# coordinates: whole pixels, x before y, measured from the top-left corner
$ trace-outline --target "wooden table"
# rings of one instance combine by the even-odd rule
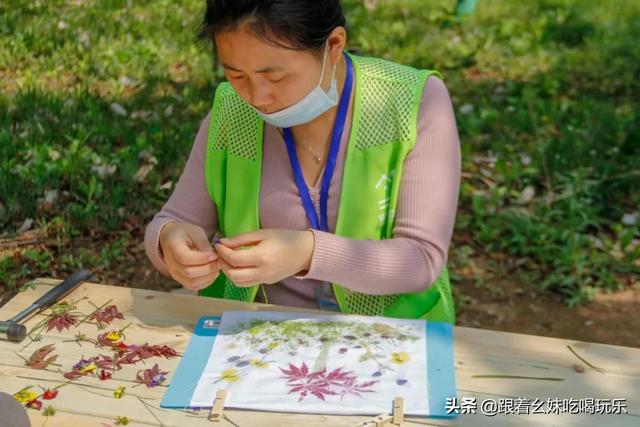
[[[415,418],[405,419],[405,426],[491,425],[626,426],[640,426],[640,349],[492,331],[461,327],[455,327],[455,345],[458,398],[477,398],[477,413],[460,415],[452,420]],[[41,426],[47,419],[46,426],[92,426],[113,425],[117,416],[128,416],[131,425],[212,426],[216,424],[206,420],[207,412],[192,414],[158,408],[166,387],[147,388],[142,385],[135,387],[135,373],[156,363],[172,374],[180,359],[153,358],[144,365],[127,366],[116,374],[112,380],[104,381],[91,377],[83,377],[60,389],[60,395],[54,400],[42,402],[46,405],[51,404],[57,410],[54,417],[44,417],[39,411],[27,410],[33,426]],[[166,344],[181,352],[185,350],[196,322],[200,316],[219,314],[226,310],[267,310],[297,311],[293,308],[244,303],[137,289],[85,283],[66,298],[74,301],[85,297],[98,306],[111,299],[125,316],[125,320],[113,323],[114,330],[132,322],[126,331],[127,342],[135,343]],[[12,394],[29,385],[53,387],[66,381],[53,365],[45,370],[30,369],[16,353],[28,358],[33,351],[45,344],[56,343],[57,363],[67,370],[83,356],[95,356],[100,352],[91,343],[61,342],[72,339],[79,331],[96,338],[98,332],[95,324],[85,323],[77,329],[47,332],[41,342],[32,342],[25,348],[28,339],[19,344],[6,341],[0,343],[0,391]],[[514,398],[544,399],[625,398],[627,414],[531,414],[525,415],[503,414],[488,416],[481,411],[482,401]],[[328,416],[224,410],[228,418],[216,425],[260,426],[352,426],[368,418],[360,416]],[[7,320],[59,281],[48,279],[37,279],[35,288],[19,294],[0,309],[0,319]],[[77,309],[88,314],[95,309],[87,300],[80,300]],[[125,385],[127,392],[122,399],[114,399],[112,391],[119,385]],[[542,378],[561,378],[561,381],[519,378],[495,378],[500,375]],[[41,314],[26,321],[28,329],[45,315]]]

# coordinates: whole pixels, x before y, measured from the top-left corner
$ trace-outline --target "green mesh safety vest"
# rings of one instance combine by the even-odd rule
[[[375,58],[352,56],[355,74],[355,93],[351,131],[348,144],[335,234],[354,239],[380,240],[393,237],[395,213],[405,158],[416,142],[418,113],[426,80],[434,71],[420,70]],[[260,229],[259,208],[259,195],[262,167],[262,153],[264,122],[251,106],[241,99],[229,83],[221,83],[216,90],[209,131],[205,165],[206,188],[217,208],[220,231],[226,237]],[[421,319],[455,323],[455,313],[447,268],[445,267],[435,283],[422,292],[390,295],[371,295],[355,292],[336,283],[332,285],[338,305],[343,313]],[[254,301],[259,285],[246,288],[235,286],[222,272],[212,285],[200,291],[200,295],[244,301]]]

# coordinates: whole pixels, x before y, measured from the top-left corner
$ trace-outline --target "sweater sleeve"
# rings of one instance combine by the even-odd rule
[[[351,239],[325,232],[313,230],[315,238],[314,250],[309,271],[304,276],[294,276],[301,279],[313,279],[338,283],[355,291],[376,295],[417,292],[422,291],[433,284],[447,262],[447,254],[453,231],[457,206],[461,172],[460,144],[452,105],[447,88],[439,78],[431,76],[426,83],[419,112],[417,142],[405,160],[397,207],[393,238],[379,241]]]
[[[209,195],[205,186],[204,169],[206,147],[211,112],[204,119],[201,124],[185,167],[170,198],[147,226],[144,240],[146,253],[151,262],[161,273],[168,275],[168,271],[159,246],[159,235],[164,226],[172,222],[188,223],[200,226],[211,237],[217,228],[217,214],[216,207]]]

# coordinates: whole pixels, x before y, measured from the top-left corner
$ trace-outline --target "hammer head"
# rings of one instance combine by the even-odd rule
[[[0,321],[0,339],[8,339],[9,341],[20,342],[25,338],[27,331],[25,326],[16,322],[10,321]]]

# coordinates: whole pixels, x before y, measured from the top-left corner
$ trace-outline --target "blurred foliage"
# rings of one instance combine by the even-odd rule
[[[350,50],[419,67],[440,70],[452,95],[462,143],[464,176],[452,257],[469,251],[506,253],[519,267],[523,278],[564,295],[569,305],[589,299],[597,289],[615,290],[636,279],[640,269],[640,109],[640,1],[567,0],[478,2],[476,13],[459,20],[453,16],[455,1],[395,0],[345,0],[350,36]],[[16,0],[10,3],[0,2],[0,232],[8,239],[25,231],[24,222],[31,217],[49,242],[41,252],[24,250],[0,260],[0,280],[10,286],[24,282],[27,276],[82,266],[107,268],[130,257],[125,248],[139,242],[144,225],[167,198],[187,158],[199,121],[205,116],[222,73],[212,69],[211,47],[194,41],[203,12],[204,1],[134,0]],[[83,238],[107,242],[99,253],[75,245]]]

